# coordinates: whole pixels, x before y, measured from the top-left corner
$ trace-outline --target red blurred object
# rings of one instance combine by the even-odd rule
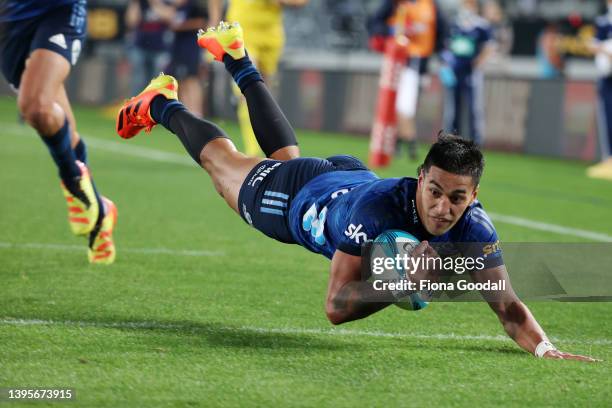
[[[374,121],[371,133],[369,161],[369,166],[375,168],[388,166],[392,159],[394,151],[397,134],[396,95],[400,75],[408,57],[406,46],[409,40],[405,37],[391,37],[386,40],[384,57],[381,69],[379,84],[379,89]]]
[[[369,48],[374,51],[382,53],[386,50],[385,49],[386,36],[377,35],[375,36],[370,37],[369,42]]]
[[[571,13],[568,17],[568,21],[573,28],[578,28],[582,25],[583,21],[581,16],[579,13],[575,12]]]

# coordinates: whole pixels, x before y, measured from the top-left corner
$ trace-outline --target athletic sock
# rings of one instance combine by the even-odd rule
[[[253,83],[258,82],[263,82],[263,78],[255,67],[247,54],[242,58],[235,60],[228,54],[223,55],[223,62],[227,70],[231,75],[243,94],[246,88]]]
[[[73,193],[78,190],[78,180],[81,176],[81,172],[76,162],[77,158],[71,146],[70,131],[70,127],[67,119],[63,126],[59,129],[57,133],[50,137],[47,137],[39,134],[44,143],[46,144],[51,155],[58,168],[60,177],[67,189]]]
[[[190,113],[183,104],[175,100],[170,100],[162,95],[158,95],[152,100],[150,108],[150,113],[153,120],[162,125],[173,133],[177,135],[183,145],[189,154],[198,165],[201,165],[200,158],[200,154],[206,144],[215,139],[220,138],[229,138],[225,132],[217,125],[209,121],[197,117]]]
[[[76,157],[79,161],[87,165],[88,164],[87,159],[88,159],[87,154],[87,148],[84,141],[81,137],[78,143],[73,149]],[[99,211],[98,222],[99,224],[105,215],[105,209],[103,203],[92,176],[91,180],[95,195],[99,206]]]
[[[223,59],[226,69],[230,73],[246,99],[252,128],[254,132],[258,143],[264,154],[268,157],[280,148],[298,145],[294,131],[278,105],[268,90],[261,75],[254,66],[248,55],[237,60],[226,54]]]
[[[293,129],[278,105],[268,90],[264,82],[252,82],[244,91],[248,107],[249,115],[252,127],[259,145],[264,153],[268,157],[281,148],[289,146],[297,146],[298,144],[295,133]]]
[[[77,159],[78,160],[85,164],[87,164],[87,150],[86,145],[83,140],[84,139],[79,139],[79,141],[75,147],[73,148],[75,155]]]

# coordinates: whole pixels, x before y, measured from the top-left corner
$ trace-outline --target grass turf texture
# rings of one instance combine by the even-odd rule
[[[436,304],[416,314],[393,308],[333,330],[323,314],[329,262],[300,248],[273,242],[249,227],[223,204],[205,173],[192,166],[152,160],[89,145],[90,163],[99,189],[117,203],[120,217],[115,239],[119,250],[116,264],[107,268],[87,265],[84,240],[70,236],[55,169],[43,145],[29,128],[17,125],[14,98],[0,98],[1,129],[0,272],[0,387],[75,387],[77,400],[70,406],[102,407],[107,406],[370,406],[575,405],[608,406],[611,396],[611,303],[530,303],[531,310],[562,350],[605,358],[600,364],[537,360],[510,342],[494,338],[504,332],[486,304]],[[489,211],[606,233],[612,232],[612,184],[584,177],[586,164],[489,152],[480,197]],[[76,113],[82,135],[127,146],[140,146],[187,157],[175,137],[161,129],[125,142],[114,135],[114,123],[92,109],[78,108]],[[298,135],[305,157],[347,153],[366,159],[367,140],[339,135],[300,131]],[[578,238],[500,223],[496,226],[503,241],[578,242]],[[413,175],[416,165],[401,160],[378,174],[385,176]],[[199,255],[138,252],[140,248],[210,251]],[[236,125],[223,123],[237,143],[239,139]],[[13,319],[42,320],[37,324],[17,324]],[[36,248],[31,243],[59,245]]]

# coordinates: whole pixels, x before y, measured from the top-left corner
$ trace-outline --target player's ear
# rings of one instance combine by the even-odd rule
[[[425,172],[422,164],[421,166],[419,166],[417,170],[418,178],[418,184],[421,185],[425,177]]]
[[[476,185],[472,192],[470,200],[470,204],[471,204],[476,200],[479,190],[479,185]]]

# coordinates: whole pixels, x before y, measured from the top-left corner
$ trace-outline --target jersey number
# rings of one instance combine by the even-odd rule
[[[325,245],[324,229],[327,211],[327,207],[324,207],[318,214],[316,204],[315,202],[303,216],[303,222],[302,226],[305,231],[310,231],[311,235],[314,239],[317,244],[321,245]]]

